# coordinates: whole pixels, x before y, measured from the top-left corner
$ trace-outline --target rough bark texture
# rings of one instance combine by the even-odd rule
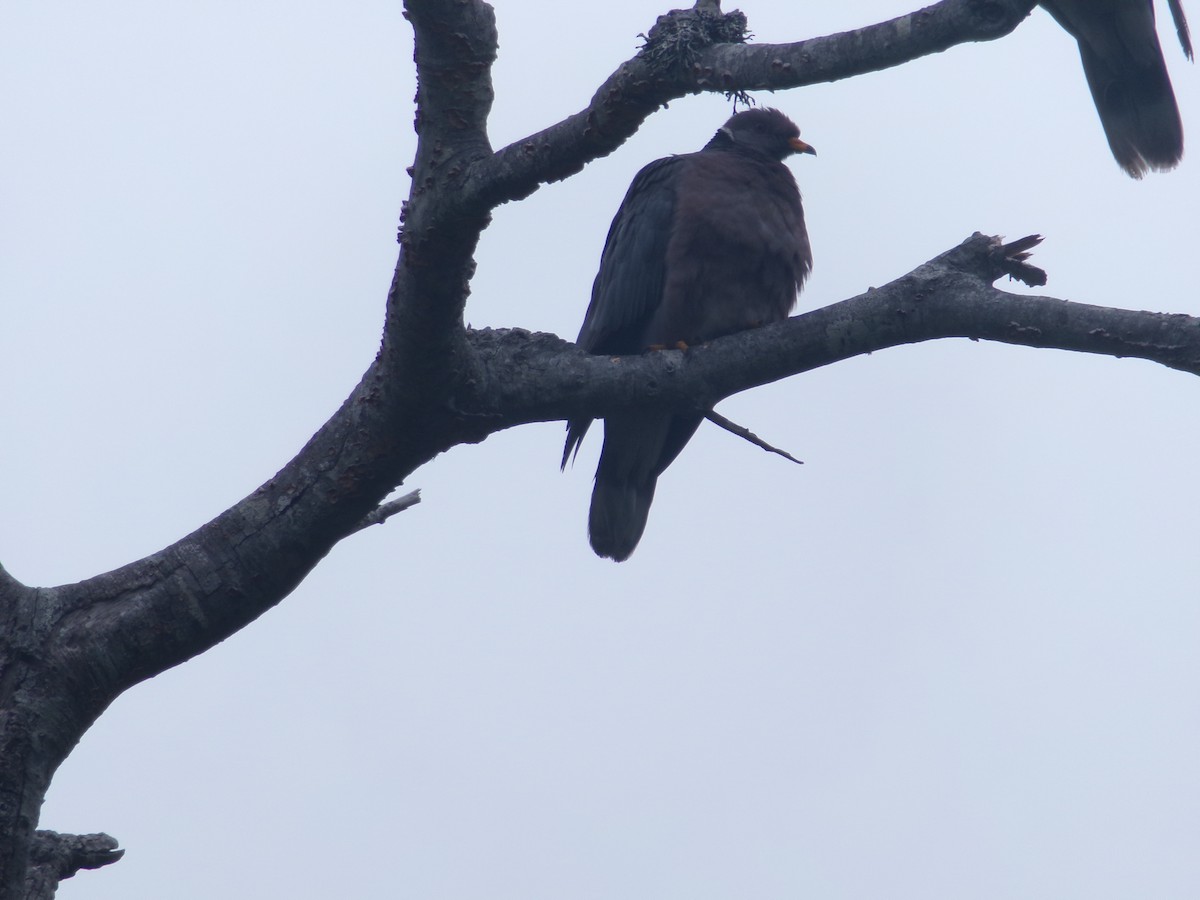
[[[1200,321],[1192,317],[1100,308],[1049,298],[1010,295],[992,286],[1003,274],[1031,274],[1019,247],[978,235],[884,287],[773,326],[690,349],[617,359],[587,356],[559,337],[514,329],[473,331],[462,326],[475,246],[495,205],[528,195],[541,184],[566,177],[621,144],[660,104],[688,93],[794,87],[885,68],[967,41],[993,39],[1008,33],[1029,13],[1033,0],[948,0],[881,25],[794,44],[711,43],[711,20],[674,53],[643,52],[620,66],[599,89],[585,110],[494,153],[485,137],[497,36],[491,8],[480,0],[408,0],[405,10],[416,36],[418,146],[380,352],[340,409],[275,476],[229,510],[173,545],[123,568],[72,585],[31,589],[0,570],[0,900],[52,896],[60,878],[120,858],[112,838],[34,832],[49,779],[86,730],[123,690],[208,649],[285,598],[338,541],[372,521],[368,517],[407,474],[445,450],[527,422],[599,416],[641,405],[701,411],[738,391],[886,347],[949,336],[1145,358],[1191,373],[1200,373]],[[709,1],[704,11],[677,16],[718,16]],[[720,20],[728,34],[739,34],[738,23]]]
[[[29,870],[26,879],[26,898],[54,898],[59,882],[75,875],[80,869],[95,869],[119,860],[125,851],[117,849],[117,841],[106,834],[68,835],[45,831],[37,831],[34,836],[30,852]]]

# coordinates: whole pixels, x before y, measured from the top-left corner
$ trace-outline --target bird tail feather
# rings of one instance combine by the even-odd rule
[[[608,481],[597,478],[593,491],[589,515],[589,540],[596,555],[619,562],[626,560],[636,548],[644,531],[655,492],[657,478],[653,477],[646,483],[635,483],[627,481]]]
[[[1135,177],[1141,177],[1148,169],[1167,170],[1179,163],[1183,150],[1183,132],[1177,104],[1161,52],[1154,62],[1139,68],[1137,61],[1129,59],[1121,69],[1115,69],[1092,49],[1081,43],[1080,49],[1085,74],[1113,155],[1125,170]]]
[[[644,410],[623,413],[605,418],[605,439],[596,475],[589,515],[589,537],[592,548],[601,557],[623,562],[632,554],[644,532],[654,495],[658,477],[675,458],[703,420],[703,415],[683,415]]]

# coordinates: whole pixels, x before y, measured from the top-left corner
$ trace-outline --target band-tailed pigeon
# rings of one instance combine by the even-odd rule
[[[1153,0],[1042,0],[1041,5],[1078,41],[1085,75],[1114,157],[1130,176],[1139,178],[1149,169],[1161,170],[1173,168],[1183,155],[1183,136],[1181,120],[1157,34]],[[1187,23],[1179,0],[1168,0],[1178,36],[1187,58],[1193,57]]]
[[[800,139],[798,127],[776,109],[752,109],[735,114],[699,152],[655,160],[637,173],[610,227],[577,345],[591,353],[609,355],[637,354],[652,348],[694,344],[787,317],[812,264],[799,189],[782,160],[793,153],[816,153]],[[630,556],[642,536],[658,478],[684,447],[703,419],[703,414],[638,410],[609,415],[590,506],[589,539],[597,555],[621,562]],[[583,439],[591,419],[570,420],[562,467]]]

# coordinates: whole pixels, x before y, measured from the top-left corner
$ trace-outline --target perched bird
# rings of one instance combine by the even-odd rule
[[[751,109],[733,115],[701,151],[651,161],[635,177],[609,229],[586,315],[576,343],[590,353],[616,356],[697,343],[785,318],[793,307],[799,289],[811,269],[811,254],[798,187],[782,160],[794,153],[816,153],[800,138],[797,126],[776,109]],[[629,558],[643,534],[658,478],[684,447],[703,419],[703,414],[640,410],[613,414],[605,418],[605,436],[591,500],[588,529],[591,546],[598,555],[620,561]],[[569,421],[562,467],[583,439],[591,419]]]
[[[1112,153],[1128,174],[1138,179],[1149,169],[1168,170],[1178,164],[1183,152],[1183,134],[1180,116],[1157,34],[1153,0],[1042,0],[1041,5],[1078,41],[1085,75]],[[1180,0],[1168,0],[1179,40],[1189,60],[1193,57],[1189,33]]]

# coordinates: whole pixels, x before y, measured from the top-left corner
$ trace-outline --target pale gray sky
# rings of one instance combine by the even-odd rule
[[[622,566],[592,557],[584,527],[598,440],[588,440],[573,471],[558,473],[562,425],[528,426],[449,453],[412,477],[425,503],[342,544],[281,607],[206,655],[130,691],[94,727],[62,769],[44,810],[43,828],[113,833],[129,851],[121,863],[64,884],[63,900],[242,897],[583,898],[1188,898],[1200,895],[1200,560],[1197,555],[1200,382],[1144,362],[954,341],[882,352],[736,397],[720,409],[806,461],[799,469],[706,426],[662,480],[643,544]],[[118,566],[178,539],[269,478],[336,408],[374,356],[413,147],[411,37],[397,3],[229,2],[70,4],[48,0],[0,6],[0,297],[0,416],[8,425],[0,484],[0,559],[27,584],[67,583]],[[834,302],[900,275],[974,232],[1047,235],[1035,259],[1051,273],[1047,294],[1094,303],[1200,314],[1196,285],[1197,150],[1176,173],[1129,181],[1108,155],[1071,39],[1040,11],[1005,41],[962,48],[892,71],[760,99],[792,115],[821,154],[791,163],[804,194],[817,265],[800,308]],[[615,154],[497,214],[480,247],[469,321],[576,334],[608,224],[633,173],[652,158],[699,148],[730,112],[722,97],[675,101]],[[591,5],[502,0],[492,140],[498,146],[580,109],[663,7],[627,0]],[[876,21],[914,8],[901,0],[798,4],[744,0],[758,41],[792,40]],[[1186,125],[1200,134],[1200,77],[1167,35],[1166,47]]]

